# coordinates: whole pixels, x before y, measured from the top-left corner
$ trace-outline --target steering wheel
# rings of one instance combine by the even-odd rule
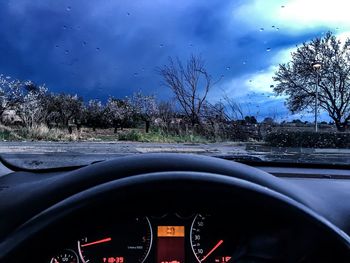
[[[68,173],[62,174],[55,184],[48,187],[47,191],[53,193],[62,191],[57,202],[33,217],[21,226],[0,244],[0,262],[20,262],[31,257],[43,249],[43,244],[52,243],[52,235],[58,236],[57,229],[64,227],[72,230],[78,224],[77,219],[90,213],[99,214],[102,209],[110,209],[114,207],[116,213],[124,214],[133,213],[157,213],[162,210],[171,211],[186,210],[205,211],[210,210],[224,215],[230,213],[243,214],[247,215],[247,221],[256,223],[260,220],[266,222],[273,218],[269,224],[274,224],[282,218],[293,219],[296,225],[301,224],[307,228],[313,229],[334,245],[335,253],[341,253],[342,257],[348,256],[350,245],[350,238],[341,230],[311,209],[306,200],[312,200],[312,196],[293,185],[258,169],[239,163],[205,156],[177,154],[147,154],[145,155],[129,156],[94,164]]]

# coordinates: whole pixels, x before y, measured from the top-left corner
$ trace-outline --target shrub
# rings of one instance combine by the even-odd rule
[[[141,141],[142,137],[142,134],[138,131],[132,130],[130,131],[122,132],[118,134],[118,140],[123,141]]]
[[[78,139],[78,138],[77,134],[73,133],[74,134],[69,134],[64,130],[57,128],[49,128],[45,125],[43,124],[39,124],[41,125],[34,125],[31,127],[24,127],[18,131],[18,135],[19,134],[24,138],[32,140],[56,141],[74,141]]]
[[[15,132],[15,129],[5,126],[0,124],[0,140],[3,141],[20,140],[24,139],[23,138]]]
[[[266,135],[265,140],[268,145],[276,147],[294,147],[317,148],[350,148],[350,133],[328,132],[318,132],[318,133],[310,131],[278,131],[276,132],[272,132]]]

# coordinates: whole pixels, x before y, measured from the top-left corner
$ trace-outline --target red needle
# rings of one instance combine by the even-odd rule
[[[88,243],[81,245],[81,247],[84,247],[93,245],[103,243],[108,242],[112,240],[110,237],[96,241]]]
[[[199,261],[202,262],[214,252],[214,251],[225,241],[221,240],[209,251],[210,252]]]

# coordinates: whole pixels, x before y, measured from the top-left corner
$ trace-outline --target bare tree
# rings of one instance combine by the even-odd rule
[[[185,114],[193,126],[200,123],[200,116],[203,105],[205,102],[209,91],[213,85],[211,77],[207,71],[204,62],[200,56],[191,55],[185,66],[182,63],[178,58],[174,59],[170,57],[168,61],[168,64],[158,69],[158,72],[163,79],[164,83],[172,90],[177,100]]]
[[[228,97],[227,94],[225,94],[223,99],[224,99],[226,105],[225,109],[226,111],[226,115],[231,121],[236,120],[243,120],[244,118],[244,113],[243,106],[232,98]]]
[[[175,116],[174,104],[168,101],[162,101],[164,102],[160,102],[158,106],[158,115],[165,127],[168,132],[170,127],[170,126]]]
[[[229,119],[226,112],[226,108],[224,104],[221,101],[214,104],[208,103],[208,102],[204,104],[202,116],[204,117],[206,121],[211,123],[214,124],[224,123]]]
[[[201,132],[207,136],[209,136],[213,138],[221,138],[224,136],[228,118],[226,112],[225,105],[221,101],[214,104],[213,104],[206,102],[203,106],[202,116],[203,120]]]

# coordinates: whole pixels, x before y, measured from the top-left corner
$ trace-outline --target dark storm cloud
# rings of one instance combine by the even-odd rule
[[[270,59],[274,52],[309,39],[311,34],[287,36],[282,30],[274,32],[260,32],[258,24],[254,30],[246,28],[243,22],[231,22],[233,11],[242,1],[199,1],[189,0],[175,1],[171,0],[145,1],[102,0],[98,1],[73,0],[67,1],[12,0],[0,2],[0,30],[1,34],[0,45],[0,73],[22,79],[30,79],[40,84],[45,82],[50,90],[81,94],[86,98],[96,98],[105,99],[108,95],[125,96],[137,90],[157,94],[161,97],[169,96],[169,91],[160,85],[161,81],[155,69],[165,63],[168,56],[178,56],[183,60],[192,53],[201,55],[205,60],[209,70],[216,80],[224,74],[223,81],[239,77],[269,67]]]

